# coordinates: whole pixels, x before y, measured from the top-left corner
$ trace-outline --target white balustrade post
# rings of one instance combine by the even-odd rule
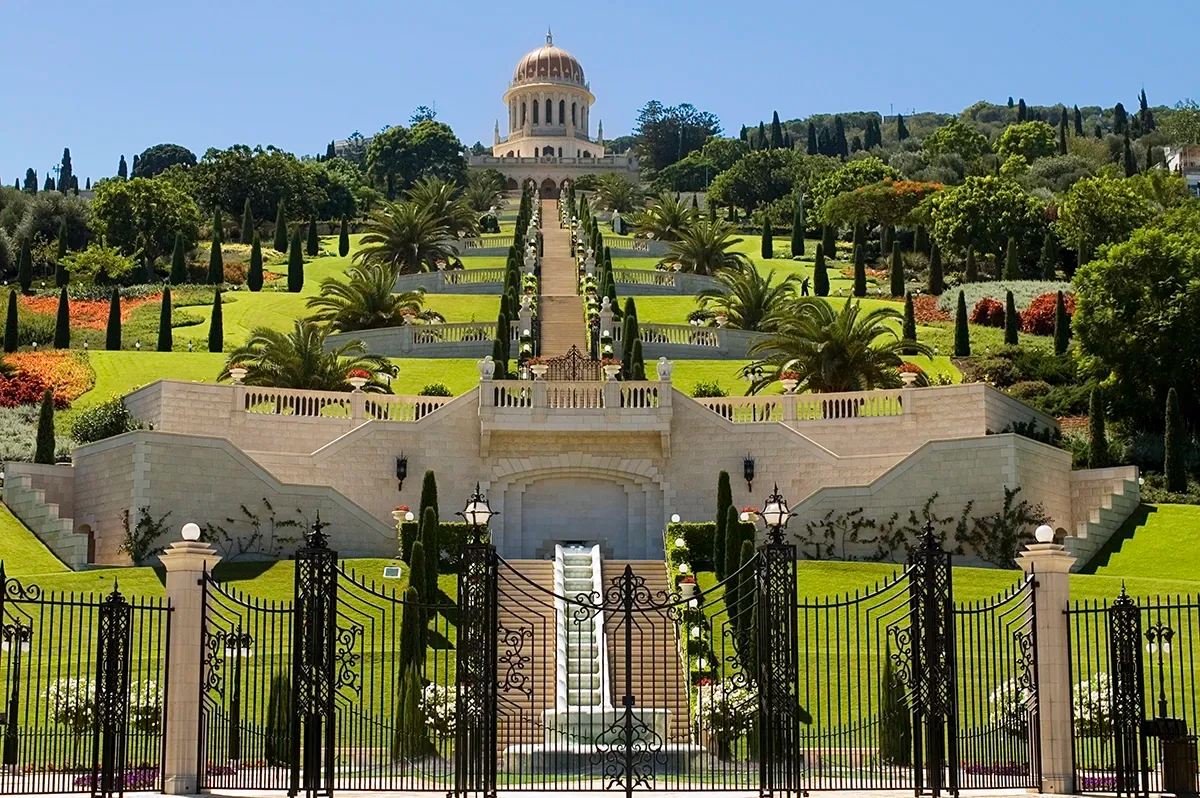
[[[528,295],[521,295],[519,314],[519,335],[524,335],[526,331],[532,331],[533,319],[533,312],[531,304],[531,297]]]
[[[366,416],[365,406],[366,394],[360,391],[350,393],[351,405],[351,420],[365,420]]]
[[[411,353],[415,346],[413,325],[409,324],[404,324],[399,329],[400,334],[399,339],[399,346],[402,352],[406,354]]]
[[[599,312],[600,328],[600,334],[602,338],[607,337],[612,337],[613,333],[613,311],[611,305],[611,300],[607,295],[601,298],[601,307]]]
[[[1077,559],[1061,545],[1054,543],[1028,544],[1016,560],[1023,571],[1034,576],[1034,594],[1036,622],[1036,656],[1040,734],[1042,792],[1058,794],[1074,794],[1072,691],[1068,653],[1069,637],[1069,622],[1066,613],[1070,596],[1069,581],[1070,569]]]
[[[793,392],[785,392],[781,398],[782,421],[793,421],[798,420],[798,395]]]
[[[231,387],[232,410],[234,414],[242,412],[246,409],[245,398],[246,386],[240,382],[236,382]]]
[[[163,759],[164,792],[173,795],[193,795],[197,793],[201,712],[201,684],[204,668],[202,632],[204,600],[203,572],[214,567],[221,559],[210,545],[197,541],[181,541],[172,544],[159,558],[166,572],[165,589],[171,608],[171,628],[167,679],[170,685],[165,708]]]

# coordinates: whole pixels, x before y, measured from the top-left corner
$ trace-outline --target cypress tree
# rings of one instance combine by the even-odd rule
[[[914,252],[923,253],[931,249],[927,231],[923,225],[918,225],[915,230],[914,235]]]
[[[823,243],[818,243],[816,249],[814,265],[814,291],[815,295],[821,297],[828,296],[830,287]]]
[[[773,247],[772,226],[769,217],[769,210],[764,207],[764,218],[761,242],[761,257],[764,259],[773,259]]]
[[[890,641],[885,646],[885,650],[879,700],[880,711],[879,758],[883,763],[894,766],[907,766],[911,765],[913,752],[911,717],[905,699],[905,688],[901,680],[894,671],[890,649]]]
[[[397,715],[390,754],[392,760],[402,762],[419,759],[429,749],[424,714],[421,708],[423,690],[419,673],[420,666],[415,662],[402,668],[396,706]],[[410,603],[406,594],[405,608],[417,606]],[[416,591],[410,589],[413,602],[417,600]],[[419,611],[404,614],[420,615]]]
[[[1164,471],[1167,490],[1176,493],[1185,493],[1187,488],[1187,474],[1185,465],[1184,450],[1185,442],[1178,396],[1176,389],[1172,386],[1168,392],[1166,409],[1164,443]]]
[[[304,281],[304,267],[303,254],[301,247],[299,228],[298,227],[292,236],[288,252],[288,267],[287,284],[289,292],[298,293],[302,290]]]
[[[264,279],[260,236],[256,230],[252,237],[250,262],[247,277],[247,285],[250,291],[255,292],[261,291],[263,285]]]
[[[892,243],[892,254],[890,272],[891,294],[894,298],[905,295],[905,268],[900,243],[896,241]]]
[[[71,156],[69,148],[64,148],[59,176],[59,184],[60,188],[65,194],[67,190],[74,188],[77,195],[77,181],[73,174],[73,169]]]
[[[240,240],[243,245],[247,245],[251,244],[254,233],[255,225],[249,198],[248,196],[245,201],[241,230],[241,235]]]
[[[14,289],[9,292],[4,332],[3,347],[4,353],[12,353],[18,350],[18,310],[17,291]]]
[[[288,245],[288,238],[285,215],[284,214],[284,204],[282,200],[278,203],[273,245],[275,250],[286,253]]]
[[[1123,151],[1123,161],[1125,177],[1128,178],[1134,176],[1138,171],[1136,162],[1132,150],[1129,136],[1126,134],[1124,138]]]
[[[306,245],[306,251],[309,257],[316,257],[319,252],[319,241],[316,221],[312,220],[308,226],[307,240]]]
[[[1008,280],[1017,280],[1021,279],[1020,267],[1017,254],[1017,246],[1015,238],[1010,236],[1007,243],[1005,255],[1005,264],[1004,268],[1003,279]]]
[[[1017,123],[1027,121],[1028,116],[1026,103],[1022,97],[1019,101],[1017,113]]]
[[[439,520],[437,511],[435,507],[430,506],[425,508],[422,515],[422,520],[419,531],[420,538],[427,560],[425,564],[425,581],[422,587],[426,605],[436,604],[438,600],[438,581],[440,554],[439,531]],[[427,614],[432,615],[431,609],[427,605]]]
[[[938,296],[944,291],[944,277],[943,268],[939,246],[934,242],[931,248],[930,255],[930,269],[928,290],[931,295]]]
[[[128,175],[128,167],[123,153],[120,157],[117,173],[118,178],[123,179],[127,179]]]
[[[1020,325],[1020,317],[1016,310],[1013,292],[1010,290],[1006,292],[1006,306],[1004,319],[1005,327],[1005,345],[1017,345]]]
[[[629,370],[629,379],[637,381],[642,381],[646,380],[643,353],[643,347],[640,339],[635,339],[632,350],[631,364]]]
[[[835,116],[834,125],[835,123],[834,141],[836,148],[836,154],[844,159],[849,155],[849,148],[845,133],[844,122],[840,116]]]
[[[85,190],[90,191],[91,189],[91,185],[90,178],[89,176],[86,180]]]
[[[66,256],[68,252],[67,237],[67,226],[65,216],[60,224],[59,232],[58,236],[55,275],[55,281],[56,287],[63,287],[69,284],[69,275],[64,262]]]
[[[740,574],[734,618],[735,628],[738,633],[735,639],[744,661],[748,659],[750,642],[754,635],[752,624],[755,592],[754,585],[755,575],[752,568],[746,568],[755,557],[754,543],[752,537],[744,537],[740,544],[736,569]]]
[[[150,276],[152,272],[152,267],[150,261],[149,256],[144,253],[136,259],[134,267],[130,273],[133,284],[145,284],[150,282]]]
[[[902,327],[902,340],[915,342],[917,339],[917,334],[915,320],[915,314],[912,295],[909,291],[905,297],[904,317]],[[913,348],[904,349],[902,354],[913,355],[917,354],[917,350]]]
[[[120,351],[122,344],[121,310],[119,290],[115,285],[112,290],[106,330],[106,351]]]
[[[1070,318],[1066,310],[1063,292],[1057,291],[1055,311],[1054,336],[1055,354],[1060,355],[1066,354],[1071,336]]]
[[[139,176],[139,163],[140,157],[136,153],[133,157],[131,169],[130,171],[132,176],[136,177]]]
[[[424,656],[428,616],[425,605],[429,602],[423,592],[428,587],[428,564],[423,540],[417,539],[413,544],[409,559],[409,592],[415,595],[415,599],[411,605],[406,602],[405,611],[412,610],[412,627],[407,629],[402,615],[402,624],[399,657],[403,664],[412,665],[420,663]]]
[[[269,765],[277,767],[287,766],[291,756],[290,746],[291,740],[291,674],[283,670],[276,670],[271,678],[267,710],[264,751],[266,761]]]
[[[1090,393],[1089,400],[1088,434],[1089,446],[1087,461],[1087,469],[1105,468],[1110,465],[1108,454],[1108,445],[1105,426],[1105,410],[1099,395],[1099,389],[1094,387]]]
[[[55,432],[53,394],[51,388],[45,388],[40,405],[36,435],[36,445],[34,462],[38,464],[53,464],[55,460]]]
[[[212,240],[210,248],[210,261],[207,276],[207,284],[218,285],[224,282],[223,258],[221,249],[222,237],[222,220],[219,208],[214,214]]]
[[[736,506],[730,505],[727,510],[726,519],[725,542],[725,573],[724,578],[728,579],[737,572],[740,562],[740,554],[743,537],[742,524],[740,520],[740,514]],[[727,597],[726,605],[727,609],[736,604],[736,599],[731,603]]]
[[[793,219],[791,239],[791,249],[793,258],[805,255],[805,240],[804,236],[805,228],[805,215],[803,197],[802,193],[798,192],[795,203],[795,209]]]
[[[47,174],[44,186],[42,191],[56,191],[56,185],[53,177]]]
[[[817,134],[815,124],[809,121],[807,128],[807,134],[806,153],[809,155],[814,155],[818,154]]]
[[[964,279],[969,283],[978,282],[978,269],[973,248],[968,246],[966,258]]]
[[[969,357],[971,353],[968,326],[968,319],[964,292],[960,289],[957,305],[955,319],[955,357]]]
[[[719,581],[726,577],[725,562],[726,535],[729,511],[733,506],[729,472],[722,470],[718,475],[717,498],[717,506],[712,556],[713,568]]]
[[[768,149],[769,142],[764,122],[760,120],[757,132],[756,149]]]
[[[33,272],[32,259],[29,239],[27,238],[22,241],[18,264],[18,283],[23,294],[30,294],[33,278]]]
[[[70,348],[71,333],[70,328],[69,303],[66,286],[63,286],[60,290],[53,343],[55,349],[66,349]]]
[[[1077,105],[1075,105],[1073,110],[1074,116],[1074,129],[1076,137],[1083,137],[1084,135],[1082,115]]]
[[[823,225],[822,230],[822,242],[826,258],[833,260],[837,260],[836,242],[837,234],[837,229],[830,225]]]
[[[854,295],[858,297],[866,297],[865,255],[862,246],[856,246],[854,252]]]
[[[494,339],[493,344],[492,356],[495,367],[494,379],[500,380],[507,378],[507,358],[503,344],[500,339]]]
[[[219,287],[215,290],[208,338],[208,352],[213,353],[219,353],[223,351],[223,316],[221,291]]]
[[[909,137],[909,132],[905,123],[903,116],[898,114],[897,117],[897,141],[903,141]]]
[[[892,249],[892,245],[894,234],[894,227],[890,225],[886,225],[881,228],[881,257]]]
[[[1064,107],[1059,121],[1058,132],[1058,141],[1057,146],[1059,155],[1066,155],[1068,151],[1067,142],[1067,115]]]
[[[340,224],[339,241],[338,248],[339,256],[344,257],[348,255],[350,248],[348,226],[348,220],[343,216]]]
[[[157,344],[157,352],[169,352],[173,350],[173,333],[171,324],[172,316],[172,302],[170,286],[164,286],[160,309],[160,317]]]
[[[770,131],[770,147],[773,149],[781,149],[784,145],[783,134],[778,112],[774,110]]]
[[[187,281],[189,276],[187,268],[184,242],[182,233],[177,233],[175,239],[172,255],[170,274],[169,279],[171,284],[181,284]]]
[[[1039,270],[1043,279],[1050,280],[1055,279],[1058,260],[1057,242],[1052,231],[1048,230],[1044,236],[1043,246],[1041,252],[1039,260]]]

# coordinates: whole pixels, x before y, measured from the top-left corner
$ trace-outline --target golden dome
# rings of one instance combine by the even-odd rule
[[[545,45],[528,53],[519,60],[514,71],[512,85],[543,83],[564,83],[586,87],[583,69],[575,57],[567,51],[553,45],[552,35],[548,30]]]

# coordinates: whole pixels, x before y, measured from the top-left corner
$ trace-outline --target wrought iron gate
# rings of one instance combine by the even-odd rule
[[[593,381],[601,379],[602,371],[599,361],[586,356],[574,344],[567,353],[560,356],[548,358],[546,362],[548,368],[545,379],[564,381]]]
[[[0,794],[22,794],[79,792],[99,796],[119,795],[125,791],[160,789],[166,654],[169,636],[169,605],[161,599],[127,599],[115,584],[108,594],[58,593],[7,577],[0,562],[0,684],[4,687]]]

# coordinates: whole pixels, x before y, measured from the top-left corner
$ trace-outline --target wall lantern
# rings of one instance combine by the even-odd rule
[[[755,461],[754,457],[748,454],[744,458],[743,462],[744,478],[747,484],[748,490],[752,491],[753,489],[752,485],[755,475]]]
[[[408,464],[407,457],[402,454],[396,458],[396,477],[399,483],[398,490],[402,490],[403,486],[403,483],[407,476]]]

